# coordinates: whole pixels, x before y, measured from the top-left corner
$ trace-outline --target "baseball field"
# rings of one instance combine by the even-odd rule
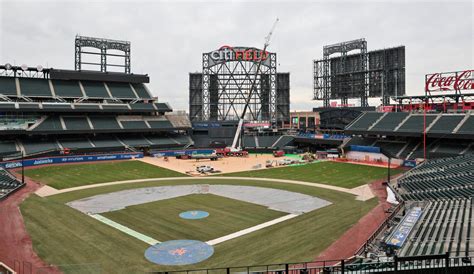
[[[184,174],[138,161],[127,161],[96,164],[86,164],[55,166],[27,170],[26,175],[34,180],[67,192],[43,197],[32,195],[22,203],[21,210],[27,230],[33,241],[33,248],[44,261],[57,266],[65,273],[93,273],[100,270],[104,273],[133,273],[228,266],[238,266],[312,260],[336,240],[377,204],[377,198],[361,201],[349,193],[311,185],[315,183],[331,185],[350,189],[386,176],[386,169],[359,165],[323,162],[301,166],[276,168],[267,170],[230,173],[232,177],[243,177],[238,179],[215,176],[199,178],[188,177]],[[209,243],[216,239],[227,239],[214,241],[212,256],[198,263],[185,265],[157,265],[146,259],[144,253],[151,244],[140,237],[160,242],[175,240],[197,240]],[[234,197],[230,194],[200,193],[149,200],[136,201],[151,194],[162,195],[162,188],[203,186],[213,188],[234,186],[274,191],[284,194],[279,196],[264,196],[270,205],[247,198]],[[95,209],[101,217],[107,219],[109,224],[100,221],[86,210],[82,211],[70,205],[76,203],[85,203],[95,199],[116,202],[117,199],[107,199],[107,195],[122,194],[124,198],[135,194],[142,190],[141,198],[131,199],[126,206],[106,210],[97,205]],[[310,210],[294,212],[281,207],[282,200],[288,208],[298,202],[285,196],[300,195],[324,202],[321,206]],[[178,217],[180,213],[190,210],[200,210],[209,213],[209,217],[198,220],[189,220]],[[91,184],[146,178],[157,178],[149,181],[97,186]],[[278,182],[281,178],[309,182],[309,184]],[[82,185],[88,188],[71,191],[66,189]],[[243,233],[250,228],[256,228],[250,233]],[[262,177],[276,180],[260,180]],[[269,224],[262,228],[260,224]]]

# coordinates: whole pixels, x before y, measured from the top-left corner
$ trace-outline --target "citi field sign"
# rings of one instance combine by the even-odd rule
[[[470,69],[472,70],[458,71],[459,72],[439,73],[429,74],[425,76],[425,92],[436,91],[453,91],[470,90],[474,89],[474,70]]]
[[[234,61],[243,61],[256,62],[268,60],[269,52],[254,48],[238,47],[234,47],[225,45],[216,50],[209,53],[210,57],[213,61],[217,63],[221,62]]]

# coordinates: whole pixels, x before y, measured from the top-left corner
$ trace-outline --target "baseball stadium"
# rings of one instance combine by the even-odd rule
[[[132,42],[79,35],[71,36],[74,52],[74,69],[5,64],[0,67],[0,273],[17,274],[67,273],[272,274],[368,273],[473,273],[474,193],[474,69],[466,68],[451,72],[426,72],[424,95],[414,95],[406,91],[405,46],[384,45],[383,49],[369,49],[364,38],[326,45],[307,69],[311,71],[312,99],[323,104],[305,111],[293,111],[290,102],[290,72],[280,72],[277,52],[271,52],[272,35],[278,27],[278,18],[261,45],[237,46],[225,45],[194,54],[203,67],[189,67],[188,111],[174,111],[172,102],[160,101],[160,93],[150,89],[151,75],[133,73],[131,68]],[[370,105],[371,98],[381,98],[382,105]],[[121,60],[119,64],[109,62],[111,57]],[[351,99],[358,99],[359,105],[348,104]]]

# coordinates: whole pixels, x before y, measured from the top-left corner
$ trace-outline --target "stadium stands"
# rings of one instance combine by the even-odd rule
[[[113,79],[103,72],[82,72],[61,70],[55,79],[52,74],[38,74],[19,77],[11,76],[0,76],[0,112],[6,112],[10,116],[0,119],[0,134],[8,134],[0,142],[0,155],[9,155],[8,158],[20,157],[22,151],[26,157],[46,155],[60,155],[66,147],[69,153],[85,153],[136,150],[142,147],[183,148],[193,143],[188,136],[181,136],[192,127],[189,119],[183,115],[171,115],[169,120],[165,114],[172,111],[170,106],[153,98],[144,84],[145,78],[127,74],[121,80],[120,73],[114,73]]]
[[[56,96],[67,98],[76,98],[83,97],[83,95],[78,81],[56,80],[51,80]]]
[[[399,256],[411,256],[437,254],[442,254],[448,252],[455,254],[455,256],[468,256],[473,244],[471,236],[474,231],[473,214],[473,208],[474,204],[471,197],[466,199],[460,199],[440,200],[428,202],[425,207],[424,205],[422,219],[418,222],[414,232],[410,236],[407,242],[399,252]]]
[[[408,117],[409,113],[403,112],[399,112],[397,113],[387,113],[383,118],[373,125],[370,131],[394,131],[399,125],[402,121]]]
[[[423,115],[410,115],[408,119],[402,123],[398,129],[395,131],[402,132],[410,132],[423,133],[424,123],[424,119],[425,119]],[[428,128],[433,121],[434,121],[437,116],[435,115],[426,115],[426,127]]]
[[[17,96],[17,90],[15,78],[11,77],[2,77],[4,76],[0,77],[0,94]]]
[[[461,122],[462,124],[456,133],[459,134],[474,134],[474,115],[470,115],[466,120],[464,120]]]
[[[2,168],[0,168],[0,200],[11,194],[15,191],[22,187],[24,184],[16,179],[15,177],[8,172]]]
[[[18,78],[19,80],[20,85],[21,95],[29,97],[52,97],[52,93],[49,85],[49,81],[43,79],[31,78]]]
[[[346,129],[353,130],[367,130],[378,120],[384,115],[384,113],[376,112],[364,112],[359,118],[355,119],[352,123],[348,125]]]
[[[22,144],[24,148],[26,156],[27,155],[31,155],[48,152],[58,151],[61,149],[56,141],[57,140],[43,140],[29,139],[27,140],[22,140]]]
[[[453,132],[453,131],[459,123],[463,120],[465,116],[463,115],[442,115],[431,127],[429,130],[430,133],[436,133],[449,134]]]
[[[474,177],[474,153],[461,156],[428,161],[420,166],[413,169],[404,175],[404,177],[398,180],[401,195],[404,199],[411,200],[441,199],[446,198],[468,198],[474,195],[474,182],[472,178]]]

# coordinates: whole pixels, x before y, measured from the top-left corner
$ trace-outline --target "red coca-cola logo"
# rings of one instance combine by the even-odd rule
[[[432,74],[427,76],[425,84],[425,91],[446,91],[457,90],[455,91],[474,89],[474,80],[472,76],[474,74],[474,70],[467,70],[464,71],[446,74],[447,73],[438,73]]]

